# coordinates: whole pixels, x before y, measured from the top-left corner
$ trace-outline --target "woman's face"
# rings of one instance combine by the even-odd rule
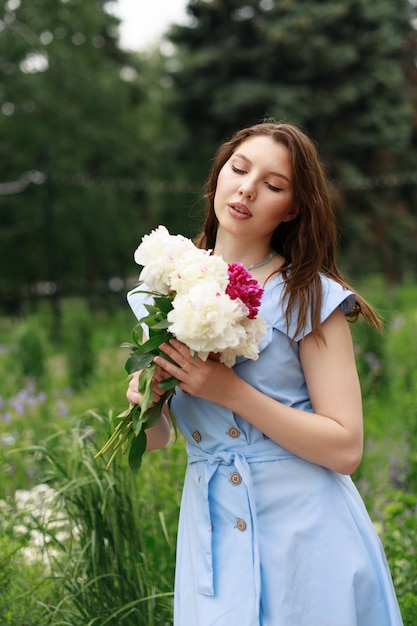
[[[219,172],[214,200],[214,210],[219,223],[218,227],[236,235],[243,235],[258,238],[271,238],[272,234],[279,224],[293,219],[299,214],[294,201],[293,178],[287,147],[267,136],[254,136],[241,143]]]

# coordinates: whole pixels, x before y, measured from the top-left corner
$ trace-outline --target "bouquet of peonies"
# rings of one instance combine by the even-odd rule
[[[119,450],[129,451],[129,465],[135,472],[139,469],[146,444],[146,429],[155,424],[159,417],[164,403],[171,398],[178,380],[172,377],[161,382],[159,386],[166,391],[158,403],[153,404],[152,378],[156,368],[154,357],[161,353],[159,346],[174,336],[190,348],[192,353],[205,361],[213,353],[218,355],[221,362],[232,368],[238,355],[253,359],[258,359],[258,345],[266,330],[265,321],[257,314],[263,290],[242,265],[236,263],[228,264],[210,251],[197,248],[191,240],[179,235],[171,235],[164,226],[160,226],[148,235],[144,236],[134,255],[135,262],[143,267],[139,279],[142,284],[135,293],[147,294],[153,298],[152,304],[144,304],[146,314],[139,321],[133,332],[133,343],[122,344],[133,352],[125,364],[129,374],[142,370],[139,381],[139,391],[142,395],[140,406],[136,405],[114,418],[116,428],[96,457],[113,448],[113,452],[107,464],[108,468]],[[143,326],[147,327],[147,338],[144,338]]]

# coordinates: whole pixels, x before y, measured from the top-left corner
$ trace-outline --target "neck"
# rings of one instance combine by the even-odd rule
[[[269,241],[258,241],[237,239],[234,237],[225,237],[218,233],[215,246],[213,252],[221,257],[228,263],[237,262],[242,264],[245,268],[259,264],[269,259],[273,251],[271,248]]]

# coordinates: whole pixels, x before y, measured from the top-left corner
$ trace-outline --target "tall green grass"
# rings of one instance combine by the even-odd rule
[[[179,505],[178,497],[172,497],[173,487],[178,494],[184,464],[179,463],[175,473],[175,462],[178,450],[173,447],[162,453],[157,462],[160,469],[164,460],[172,469],[172,479],[169,485],[160,485],[149,481],[149,477],[135,476],[124,463],[114,463],[109,471],[104,469],[104,463],[94,461],[93,456],[97,449],[94,432],[104,432],[106,423],[99,415],[91,413],[73,429],[71,439],[65,432],[56,435],[38,450],[46,462],[44,480],[57,491],[56,504],[71,522],[71,540],[62,546],[63,558],[53,567],[56,580],[61,582],[62,593],[59,602],[47,605],[48,624],[57,625],[61,623],[84,624],[113,624],[164,626],[172,620],[172,596],[175,535],[167,530],[175,528]],[[155,466],[149,473],[155,475]]]

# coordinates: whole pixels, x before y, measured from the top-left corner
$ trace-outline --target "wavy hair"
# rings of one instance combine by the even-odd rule
[[[333,279],[343,286],[354,291],[342,276],[336,262],[338,236],[335,217],[328,191],[323,168],[314,142],[295,125],[269,120],[237,131],[230,140],[221,145],[216,154],[205,186],[206,211],[202,230],[195,240],[196,245],[209,250],[215,247],[218,224],[214,209],[214,200],[219,172],[241,144],[249,138],[260,136],[269,137],[287,148],[293,176],[293,187],[295,204],[298,209],[298,216],[291,221],[281,223],[274,231],[271,238],[271,247],[284,257],[285,263],[280,270],[285,281],[284,296],[287,300],[286,320],[289,325],[292,311],[298,306],[298,314],[296,334],[305,328],[309,319],[313,330],[322,338],[320,315],[322,296],[321,274]],[[356,292],[356,304],[348,316],[349,321],[356,321],[360,314],[381,331],[382,323],[369,304]]]

